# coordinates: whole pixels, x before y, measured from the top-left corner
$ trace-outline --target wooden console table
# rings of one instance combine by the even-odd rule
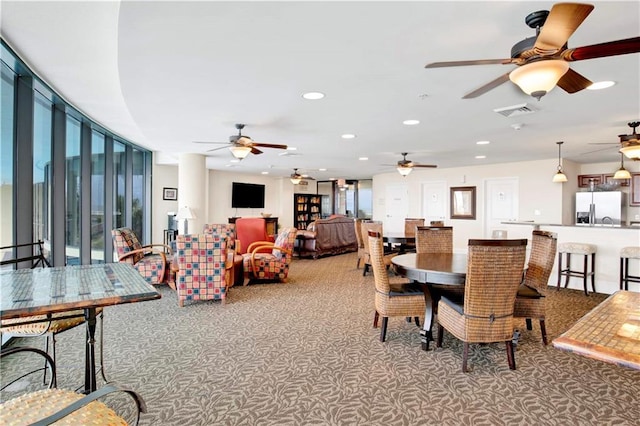
[[[272,235],[277,236],[278,232],[278,218],[276,217],[267,217],[269,218],[264,218],[266,222],[266,230],[268,235]],[[237,218],[239,217],[230,217],[229,219],[228,217],[228,222],[232,224],[235,224]]]

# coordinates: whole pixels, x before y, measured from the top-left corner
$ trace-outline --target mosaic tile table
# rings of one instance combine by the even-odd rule
[[[0,319],[5,319],[44,315],[76,309],[84,309],[88,336],[86,343],[85,384],[84,392],[88,393],[96,390],[95,368],[95,354],[96,308],[112,305],[159,299],[160,295],[152,286],[148,284],[130,264],[124,263],[107,264],[81,265],[61,267],[11,270],[0,272]]]
[[[553,341],[553,346],[559,349],[566,350],[595,359],[635,369],[640,369],[640,293],[625,291],[618,291],[609,297],[579,320],[574,326]]]

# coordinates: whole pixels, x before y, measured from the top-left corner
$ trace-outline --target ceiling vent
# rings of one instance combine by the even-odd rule
[[[537,109],[531,105],[527,103],[521,104],[499,108],[493,110],[493,111],[506,117],[510,117],[522,115],[536,113]]]

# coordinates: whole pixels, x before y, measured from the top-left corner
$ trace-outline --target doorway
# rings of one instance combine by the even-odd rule
[[[386,186],[385,201],[385,209],[384,228],[385,232],[404,232],[404,220],[408,214],[408,188],[407,184],[389,184]]]
[[[517,220],[519,212],[519,183],[518,178],[513,178],[499,178],[487,179],[485,182],[485,217],[484,232],[485,238],[490,238],[495,230],[509,230],[502,222]]]

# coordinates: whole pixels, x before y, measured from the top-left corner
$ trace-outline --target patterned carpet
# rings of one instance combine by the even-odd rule
[[[504,344],[471,345],[469,374],[461,373],[461,343],[446,333],[442,349],[426,352],[420,349],[419,329],[402,318],[390,318],[386,343],[379,342],[379,330],[373,329],[373,278],[356,269],[355,253],[318,259],[295,259],[286,284],[261,284],[232,288],[224,307],[218,302],[188,303],[179,309],[174,292],[161,286],[162,300],[106,308],[105,324],[105,352],[108,377],[140,392],[149,407],[140,422],[144,425],[488,425],[524,424],[529,425],[637,425],[640,418],[640,373],[543,346],[537,325],[529,332],[521,322],[522,337],[516,351],[517,371],[508,370]],[[550,340],[562,333],[580,317],[607,296],[599,295],[584,296],[580,291],[549,292],[547,326]],[[58,339],[59,387],[74,388],[82,382],[83,328],[62,334]],[[2,373],[16,366],[3,362]]]

